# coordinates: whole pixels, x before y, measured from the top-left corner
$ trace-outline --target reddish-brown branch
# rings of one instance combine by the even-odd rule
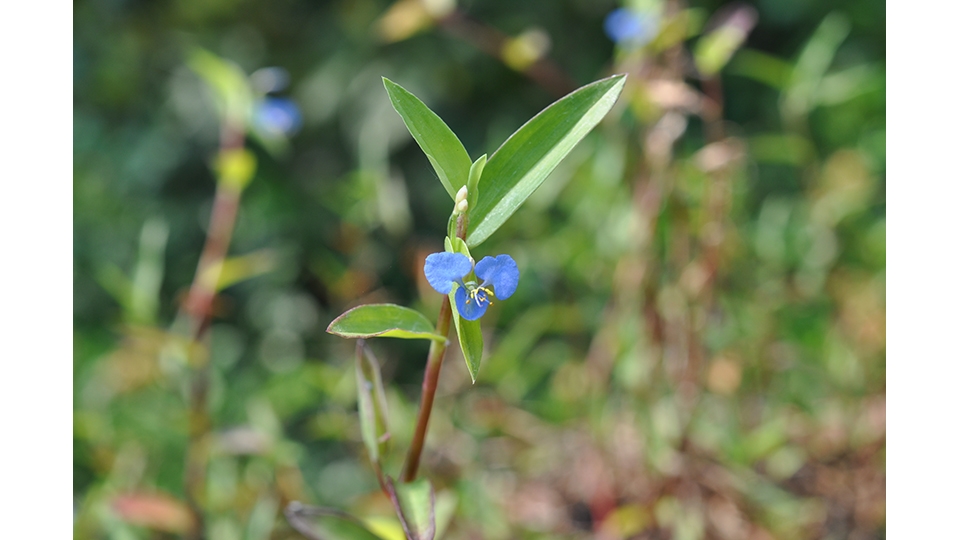
[[[235,226],[241,192],[237,187],[225,182],[218,182],[205,243],[188,296],[181,308],[181,313],[187,320],[189,337],[192,343],[200,343],[204,341],[211,321],[221,267],[225,259]],[[204,518],[202,504],[206,475],[207,447],[211,424],[207,409],[210,375],[208,355],[202,354],[198,357],[191,351],[189,361],[194,370],[189,399],[189,437],[185,468],[185,494],[196,524],[192,538],[203,538]],[[221,133],[221,153],[240,148],[244,145],[244,131],[226,122]],[[191,346],[190,351],[197,350]]]
[[[447,347],[447,342],[433,341],[429,350],[422,388],[422,395],[414,433],[400,481],[411,482],[416,478],[420,460],[426,437],[427,429],[438,382],[440,371]],[[449,299],[449,296],[445,296],[438,317],[436,328],[436,334],[443,336],[448,335],[453,314]],[[457,223],[457,236],[463,240],[466,236],[466,219],[464,215],[459,215]]]

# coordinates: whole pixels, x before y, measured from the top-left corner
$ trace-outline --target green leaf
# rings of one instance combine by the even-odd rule
[[[418,98],[389,79],[383,78],[384,85],[394,109],[399,113],[409,131],[426,155],[451,198],[454,199],[458,190],[467,183],[471,162],[469,156],[461,142],[448,126]]]
[[[433,488],[427,479],[421,479],[406,483],[395,484],[391,478],[387,477],[385,486],[393,503],[406,535],[409,540],[433,540],[436,531],[435,518],[435,500]]]
[[[358,407],[363,441],[367,449],[370,460],[379,472],[380,455],[386,442],[390,435],[387,419],[387,404],[378,362],[371,352],[365,345],[364,340],[360,339],[357,343],[356,368],[356,375],[358,394]]]
[[[392,304],[369,304],[350,309],[332,321],[326,331],[332,334],[347,338],[391,337],[409,339],[429,339],[439,341],[446,341],[445,337],[434,334],[434,328],[428,319],[418,312],[408,308]]]
[[[492,156],[483,170],[484,183],[476,205],[469,208],[470,228],[466,243],[472,247],[479,245],[498,229],[536,189],[581,139],[595,127],[616,102],[626,80],[626,74],[619,74],[584,86],[552,104],[515,132]]]

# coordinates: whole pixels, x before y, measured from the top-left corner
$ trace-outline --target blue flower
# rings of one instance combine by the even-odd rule
[[[477,320],[484,314],[491,303],[494,296],[499,300],[505,300],[515,292],[519,281],[519,271],[516,263],[509,255],[503,254],[496,257],[486,256],[474,266],[468,257],[460,253],[441,252],[428,255],[424,267],[425,276],[432,287],[442,294],[449,294],[455,284],[459,285],[453,297],[458,311],[465,320]],[[463,281],[473,270],[477,278],[482,281],[479,285],[473,280]]]
[[[298,106],[291,100],[286,98],[268,97],[258,103],[254,112],[253,120],[259,128],[272,135],[285,135],[290,136],[297,132],[302,124],[302,118]]]
[[[620,45],[640,47],[652,39],[657,28],[657,17],[652,14],[643,13],[624,8],[620,8],[609,13],[604,22],[604,30],[613,41]]]

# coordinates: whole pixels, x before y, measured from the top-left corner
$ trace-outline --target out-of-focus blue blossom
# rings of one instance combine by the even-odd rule
[[[302,117],[298,107],[292,100],[286,98],[268,97],[258,103],[255,109],[253,119],[255,125],[260,129],[269,134],[290,136],[300,129],[302,122]]]
[[[503,254],[496,257],[485,257],[474,267],[465,255],[458,253],[441,252],[428,255],[424,267],[424,273],[431,286],[441,294],[449,294],[455,283],[459,286],[454,294],[455,303],[460,316],[467,320],[476,320],[484,314],[491,303],[494,296],[499,300],[505,300],[515,292],[519,281],[519,271],[516,263],[509,255]],[[474,270],[477,278],[483,281],[478,285],[475,281],[463,281]]]
[[[652,13],[644,13],[625,8],[619,8],[608,14],[604,22],[604,29],[607,35],[618,45],[632,47],[639,47],[647,43],[655,37],[658,24],[658,17]]]

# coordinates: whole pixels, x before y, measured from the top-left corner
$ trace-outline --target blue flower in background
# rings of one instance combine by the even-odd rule
[[[299,129],[302,123],[301,114],[296,104],[291,99],[275,97],[267,97],[258,103],[254,112],[254,122],[261,129],[268,133],[276,135],[292,135]]]
[[[441,252],[428,255],[424,267],[425,276],[432,287],[442,294],[449,294],[455,283],[459,286],[454,295],[455,304],[460,315],[467,320],[477,320],[484,314],[491,303],[494,296],[499,300],[507,300],[517,289],[519,278],[519,271],[516,263],[509,255],[503,254],[496,257],[486,256],[474,266],[468,257],[460,253]],[[463,281],[474,270],[476,277],[482,281],[479,285],[474,281]]]
[[[657,27],[657,17],[653,14],[647,14],[624,8],[619,8],[608,14],[604,22],[604,30],[611,39],[619,45],[639,47],[650,41],[655,35]]]

